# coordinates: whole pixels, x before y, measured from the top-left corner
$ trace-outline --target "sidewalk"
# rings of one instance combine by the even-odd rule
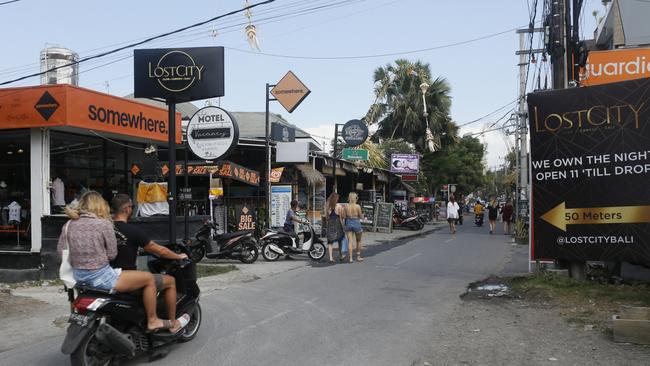
[[[5,351],[24,344],[31,344],[50,337],[62,337],[65,333],[69,311],[67,296],[60,285],[51,285],[48,281],[44,281],[41,286],[21,286],[0,284],[0,319],[4,319],[0,325],[0,333],[12,336],[0,338],[0,352]],[[261,256],[254,264],[243,264],[238,261],[218,261],[213,265],[235,265],[238,270],[219,275],[201,278],[197,281],[204,294],[223,289],[242,283],[272,276],[277,274],[309,266],[313,263],[306,257],[290,261],[281,259],[275,262],[266,262]],[[370,247],[397,240],[402,240],[424,235],[443,228],[447,225],[445,221],[438,221],[419,231],[395,230],[391,233],[365,232],[363,236],[363,247]]]

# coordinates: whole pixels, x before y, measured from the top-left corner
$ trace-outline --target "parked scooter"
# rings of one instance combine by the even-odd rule
[[[483,225],[484,215],[483,213],[479,214],[475,214],[475,224],[478,228],[479,227]]]
[[[413,216],[402,218],[397,212],[393,212],[393,227],[398,229],[399,228],[414,230],[415,231],[423,229],[424,223],[422,219],[418,216]]]
[[[254,237],[254,230],[246,230],[229,233],[217,234],[218,225],[212,221],[206,220],[195,236],[196,239],[188,244],[189,256],[196,264],[204,257],[215,259],[236,259],[248,264],[255,262],[259,255],[257,243]]]
[[[306,225],[308,230],[297,234],[289,233],[282,231],[277,231],[269,230],[260,240],[262,247],[262,256],[268,261],[275,261],[281,256],[286,255],[307,254],[312,260],[319,261],[326,255],[325,247],[321,239],[316,237],[312,224],[307,221],[304,225]],[[303,236],[302,244],[300,244],[299,234]]]
[[[192,340],[198,332],[202,318],[202,312],[199,303],[199,288],[196,283],[196,265],[189,260],[174,261],[162,259],[156,259],[148,263],[151,273],[165,273],[175,278],[177,289],[177,316],[186,313],[190,315],[190,320],[187,326],[175,334],[164,331],[153,333],[147,333],[147,321],[140,293],[114,293],[78,284],[75,288],[77,295],[73,302],[67,332],[61,349],[64,354],[70,354],[71,364],[76,366],[117,364],[120,360],[133,358],[149,353],[151,357],[156,356],[156,348],[176,342],[186,342]],[[158,315],[166,314],[163,299],[158,299]]]

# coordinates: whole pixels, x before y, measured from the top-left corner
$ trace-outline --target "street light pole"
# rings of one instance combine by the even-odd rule
[[[430,86],[426,82],[420,83],[420,88],[422,92],[424,114],[426,125],[425,137],[429,151],[435,152],[435,145],[433,135],[429,127],[428,116],[426,101],[426,92]]]

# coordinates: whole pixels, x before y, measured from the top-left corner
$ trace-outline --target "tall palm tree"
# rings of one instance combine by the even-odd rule
[[[426,91],[425,98],[427,106],[429,127],[433,133],[436,148],[440,148],[442,133],[447,131],[451,122],[449,114],[451,103],[449,83],[442,77],[431,82],[431,74],[429,64],[400,59],[395,61],[394,65],[388,64],[375,70],[374,75],[376,100],[370,108],[365,119],[369,124],[378,123],[379,127],[376,134],[383,138],[402,138],[409,142],[413,143],[417,150],[423,153],[426,149],[426,132],[427,123],[424,113],[422,93],[420,86],[423,82],[429,85]]]

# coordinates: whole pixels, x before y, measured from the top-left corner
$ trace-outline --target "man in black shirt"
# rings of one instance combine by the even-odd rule
[[[137,255],[139,248],[143,248],[147,252],[161,258],[176,260],[180,260],[188,258],[186,254],[177,254],[165,247],[155,243],[138,227],[127,222],[132,213],[133,204],[129,196],[125,194],[118,194],[113,199],[110,206],[113,210],[113,219],[118,242],[118,253],[115,259],[110,263],[112,267],[127,270],[136,270]],[[165,301],[169,319],[175,319],[176,313],[176,289],[175,278],[168,275],[152,274],[155,278],[156,285],[159,291],[163,293],[163,297]],[[174,334],[184,327],[189,321],[189,315],[185,314],[175,321],[174,326],[168,330]]]

